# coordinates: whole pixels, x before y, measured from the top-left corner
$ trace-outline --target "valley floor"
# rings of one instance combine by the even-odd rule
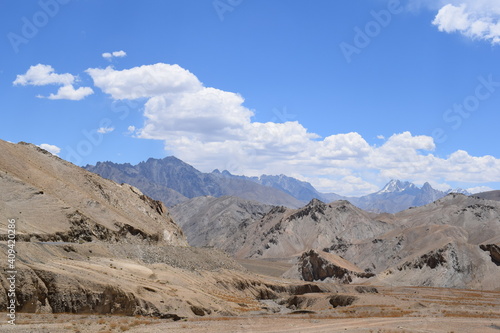
[[[447,333],[454,332],[500,332],[500,292],[435,288],[405,287],[377,287],[378,293],[362,294],[358,302],[349,306],[333,308],[320,307],[311,309],[313,313],[277,314],[242,313],[240,317],[198,317],[174,322],[155,318],[100,315],[36,314],[19,313],[16,326],[7,325],[6,320],[0,324],[0,332],[79,332],[83,333],[90,332],[191,332],[195,333],[208,332],[286,332],[290,333],[307,332],[439,332]]]

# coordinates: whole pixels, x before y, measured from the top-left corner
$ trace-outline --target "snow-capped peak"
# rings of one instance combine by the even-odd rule
[[[408,189],[411,189],[416,188],[416,185],[407,181],[403,182],[399,180],[392,180],[387,184],[385,185],[383,189],[376,193],[385,193],[402,192]]]
[[[450,190],[446,191],[446,194],[455,193],[463,194],[468,196],[472,194],[471,193],[464,189],[460,188],[455,188],[457,189],[448,189]]]

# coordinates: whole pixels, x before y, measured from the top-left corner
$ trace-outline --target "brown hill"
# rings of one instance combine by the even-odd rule
[[[190,205],[180,205],[175,214],[185,213],[183,225],[189,226],[186,230],[194,245],[210,245],[228,252],[237,258],[255,259],[295,264],[284,276],[312,280],[328,280],[346,283],[367,283],[399,285],[486,289],[490,290],[500,288],[500,281],[496,278],[500,273],[500,203],[458,194],[451,194],[433,203],[394,214],[379,214],[368,213],[343,200],[327,204],[315,199],[301,209],[275,207],[263,216],[259,206],[223,204],[210,198],[193,199]],[[335,260],[325,255],[325,251],[342,259]],[[230,198],[224,198],[226,204],[235,200]]]
[[[15,246],[16,308],[18,312],[55,313],[97,313],[153,316],[176,319],[183,317],[211,315],[231,315],[255,311],[267,312],[267,305],[260,299],[279,298],[287,299],[298,294],[335,290],[333,286],[321,288],[313,284],[276,280],[271,281],[251,274],[225,254],[215,250],[190,248],[181,230],[174,222],[163,204],[148,197],[132,186],[107,180],[63,160],[31,144],[12,144],[0,140],[0,252],[6,255],[9,249],[8,236],[9,222],[15,221],[17,236]],[[6,310],[10,285],[7,266],[3,265],[0,271],[0,306]]]
[[[415,286],[451,287],[495,290],[500,288],[500,268],[497,260],[500,241],[500,204],[495,201],[489,201],[459,194],[451,194],[433,203],[422,207],[407,210],[394,215],[384,215],[378,217],[399,227],[386,233],[365,239],[359,239],[341,246],[335,245],[328,250],[338,255],[375,276],[364,283]],[[353,278],[354,282],[365,281]],[[300,261],[297,269],[300,269]]]
[[[256,219],[251,222],[239,225],[237,232],[223,231],[226,241],[216,247],[225,250],[239,258],[285,258],[297,256],[309,249],[321,249],[353,242],[354,240],[370,238],[384,233],[395,228],[393,224],[372,219],[370,215],[346,201],[337,201],[330,204],[326,204],[314,198],[309,204],[299,209],[293,209],[282,207],[275,207],[260,219]]]

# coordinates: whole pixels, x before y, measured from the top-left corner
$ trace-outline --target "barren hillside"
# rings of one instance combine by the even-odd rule
[[[17,236],[15,246],[16,294],[16,308],[19,313],[84,313],[146,315],[177,320],[183,317],[214,315],[234,315],[252,311],[266,311],[267,305],[259,300],[271,298],[286,300],[294,295],[312,292],[327,294],[333,286],[321,288],[313,284],[305,284],[299,281],[271,280],[251,274],[224,253],[215,250],[190,248],[181,230],[175,223],[162,203],[151,199],[132,186],[107,180],[63,160],[31,144],[12,144],[0,140],[0,250],[5,263],[8,250],[8,220],[15,220]],[[0,284],[5,291],[9,289],[7,266],[3,265],[0,272]],[[0,304],[4,310],[9,299],[6,292],[0,292]]]

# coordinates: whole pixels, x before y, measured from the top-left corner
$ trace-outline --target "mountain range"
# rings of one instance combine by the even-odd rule
[[[365,210],[373,212],[377,212],[396,213],[411,207],[416,207],[425,205],[435,201],[445,196],[450,193],[458,193],[470,195],[467,191],[459,188],[454,190],[450,189],[447,191],[441,191],[434,189],[427,181],[421,188],[410,182],[397,180],[392,180],[377,192],[357,198],[346,198],[355,205]]]
[[[99,162],[94,166],[88,165],[84,168],[119,183],[127,183],[137,187],[153,198],[164,202],[168,207],[184,201],[190,198],[207,195],[217,197],[228,195],[275,205],[282,205],[292,207],[300,207],[303,203],[294,197],[275,188],[261,185],[243,178],[227,176],[221,172],[203,173],[186,163],[172,156],[161,159],[149,159],[136,165],[126,164],[117,164],[110,162]]]
[[[11,230],[15,224],[15,260],[8,263],[15,272],[15,306],[18,313],[36,313],[36,320],[50,313],[89,314],[139,315],[175,320],[202,316],[221,317],[243,315],[253,324],[258,314],[317,313],[321,317],[336,315],[343,320],[348,313],[357,319],[372,316],[388,318],[406,313],[408,318],[420,318],[424,315],[445,317],[454,308],[453,314],[468,319],[483,315],[489,326],[497,307],[500,288],[500,205],[497,192],[483,194],[489,199],[452,193],[430,204],[405,210],[395,214],[366,212],[344,199],[326,203],[314,198],[299,208],[271,205],[234,196],[198,196],[205,191],[215,191],[220,184],[232,185],[236,177],[215,172],[209,177],[183,164],[174,171],[196,176],[201,188],[170,209],[160,201],[152,199],[135,186],[106,179],[72,164],[32,144],[24,143],[13,144],[0,140],[0,252],[12,254]],[[0,306],[6,308],[11,301],[12,273],[6,268],[0,274]],[[396,181],[380,191],[384,194],[417,191],[413,186]],[[192,185],[172,182],[168,183],[187,194]],[[168,170],[154,175],[169,181]],[[242,179],[257,186],[277,191],[278,189]],[[464,288],[460,290],[416,288],[421,287]],[[231,180],[212,184],[219,176]],[[282,187],[292,193],[293,187],[285,187],[281,176]],[[125,171],[133,176],[135,167]]]
[[[14,302],[16,313],[34,313],[37,317],[52,313],[77,314],[101,314],[156,317],[165,320],[178,320],[189,317],[214,316],[234,316],[252,311],[260,313],[273,313],[269,303],[259,301],[266,299],[282,299],[285,311],[291,312],[287,300],[308,292],[320,293],[323,298],[336,294],[339,290],[335,285],[321,287],[307,282],[269,278],[251,273],[226,254],[215,249],[204,249],[189,247],[184,234],[163,204],[144,195],[139,189],[128,184],[119,184],[82,169],[32,144],[22,142],[14,144],[0,140],[0,251],[12,259],[0,271],[0,306],[5,309]],[[27,330],[23,322],[23,331],[66,332],[70,330],[79,331],[75,326],[61,330],[39,327]],[[13,325],[2,323],[0,331],[12,331]],[[90,332],[102,331],[102,327],[84,330]],[[132,328],[123,326],[120,332]],[[15,230],[15,243],[11,235]],[[119,330],[110,326],[109,331]],[[14,288],[15,296],[9,296]],[[276,308],[278,304],[270,303]]]
[[[233,175],[225,170],[221,172],[217,169],[210,173],[204,173],[175,157],[171,156],[161,159],[149,159],[136,165],[107,162],[99,162],[95,165],[86,165],[85,169],[120,183],[127,183],[139,188],[146,194],[155,199],[163,202],[170,207],[198,196],[211,196],[215,197],[230,196],[235,196],[243,199],[256,201],[270,205],[280,205],[292,208],[299,208],[314,198],[328,203],[337,200],[347,200],[365,211],[395,213],[411,207],[420,206],[430,203],[452,192],[470,195],[467,191],[461,189],[441,191],[435,189],[427,182],[421,187],[406,181],[392,180],[379,191],[371,194],[359,197],[347,197],[332,193],[322,193],[316,190],[310,183],[302,181],[283,175],[263,175],[259,177],[252,177]]]
[[[466,288],[478,288],[495,289],[500,288],[500,280],[497,280],[500,262],[500,202],[487,200],[456,193],[452,193],[432,203],[393,214],[367,213],[344,199],[327,204],[314,199],[302,208],[271,207],[237,198],[194,198],[171,208],[171,214],[187,235],[188,240],[192,246],[218,248],[237,258],[261,259],[274,261],[285,260],[294,264],[284,276],[290,278],[312,280],[325,280],[336,282]]]

